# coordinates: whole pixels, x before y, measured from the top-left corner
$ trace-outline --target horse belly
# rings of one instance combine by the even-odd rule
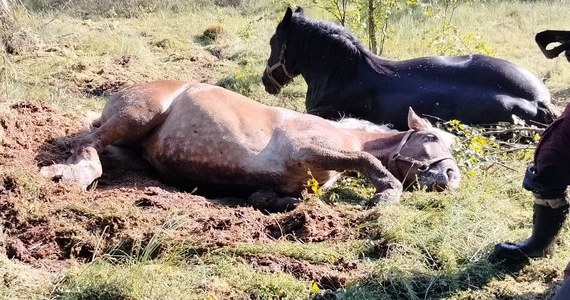
[[[234,142],[228,141],[229,137],[220,136],[219,140],[201,137],[198,133],[190,132],[184,136],[175,134],[165,136],[155,135],[144,144],[145,153],[148,160],[161,174],[170,177],[175,177],[185,180],[201,180],[214,183],[246,183],[251,181],[253,177],[263,177],[261,173],[281,173],[280,165],[276,160],[270,161],[254,152]]]
[[[291,154],[279,133],[270,135],[261,132],[258,136],[246,136],[239,132],[234,132],[218,123],[202,118],[200,125],[189,122],[185,124],[178,122],[167,122],[151,137],[143,145],[147,160],[152,164],[162,178],[169,182],[178,186],[191,188],[192,184],[217,185],[237,185],[249,190],[269,188],[289,194],[291,190],[291,181],[295,181],[287,171],[286,162]],[[296,180],[298,185],[302,185],[302,181]]]

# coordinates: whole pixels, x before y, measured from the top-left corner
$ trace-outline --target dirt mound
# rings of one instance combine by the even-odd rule
[[[279,272],[283,272],[291,274],[297,278],[299,278],[317,283],[319,288],[335,290],[344,286],[348,279],[350,271],[356,268],[356,264],[345,263],[341,262],[335,266],[311,264],[309,262],[292,258],[266,254],[249,258],[249,263],[254,268],[274,273]]]
[[[4,245],[7,256],[33,265],[44,266],[55,260],[89,260],[99,254],[114,250],[135,253],[158,236],[163,241],[159,249],[176,246],[188,241],[211,248],[241,243],[270,243],[280,239],[289,239],[307,242],[313,242],[348,239],[353,233],[347,228],[351,218],[333,207],[316,201],[303,202],[296,210],[286,213],[268,214],[244,205],[240,199],[208,199],[175,189],[160,182],[148,168],[114,168],[104,169],[104,175],[92,190],[84,191],[67,184],[52,182],[39,176],[38,167],[56,162],[63,162],[70,154],[70,146],[73,140],[86,132],[79,113],[61,113],[45,105],[29,102],[13,104],[8,110],[0,111],[0,124],[3,134],[0,144],[0,214],[6,236]],[[317,282],[323,286],[339,287],[344,284],[346,277],[341,275],[342,270],[319,266],[318,271],[311,271],[312,264],[300,261],[260,257],[252,260],[251,264],[265,268],[270,260],[276,261],[282,271]]]

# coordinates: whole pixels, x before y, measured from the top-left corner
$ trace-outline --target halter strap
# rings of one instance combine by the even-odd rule
[[[414,164],[419,166],[418,170],[421,172],[426,172],[433,164],[449,159],[456,161],[452,156],[448,155],[444,155],[427,161],[420,161],[411,157],[402,155],[400,152],[409,139],[411,135],[416,131],[410,130],[406,132],[394,154],[391,155],[389,159],[388,164],[392,170],[397,170],[396,166],[398,161],[404,161],[409,163],[413,166]],[[398,170],[402,178],[404,178],[403,174]]]
[[[285,43],[283,43],[281,49],[280,55],[279,57],[279,61],[271,66],[267,65],[266,69],[266,73],[268,77],[271,81],[274,86],[280,89],[284,86],[288,84],[293,81],[294,75],[289,72],[288,71],[286,67],[286,61],[284,57],[286,49],[287,48]],[[283,83],[282,84],[277,81],[273,75],[272,72],[278,68],[282,68],[283,73],[284,73],[287,78],[287,80]]]

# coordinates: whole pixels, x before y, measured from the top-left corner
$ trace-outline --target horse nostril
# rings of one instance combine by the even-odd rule
[[[421,172],[425,172],[429,169],[429,165],[420,165],[422,166],[418,167],[418,171]]]
[[[448,180],[450,180],[456,177],[455,172],[452,168],[448,168],[446,172],[446,174],[448,178]]]

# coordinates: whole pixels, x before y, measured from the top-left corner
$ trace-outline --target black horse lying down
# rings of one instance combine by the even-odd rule
[[[487,124],[502,121],[513,122],[513,114],[530,123],[539,125],[551,123],[557,116],[556,109],[551,105],[549,91],[535,76],[507,61],[483,55],[475,55],[452,57],[429,57],[400,61],[391,61],[375,55],[367,50],[345,29],[332,23],[309,20],[304,16],[302,8],[298,7],[294,13],[289,7],[270,41],[271,52],[263,79],[266,91],[274,95],[300,73],[307,82],[306,111],[332,120],[344,116],[352,116],[383,124],[392,123],[396,129],[405,130],[407,125],[405,117],[407,109],[411,107],[422,116],[433,116],[444,120],[457,119],[468,124]]]

